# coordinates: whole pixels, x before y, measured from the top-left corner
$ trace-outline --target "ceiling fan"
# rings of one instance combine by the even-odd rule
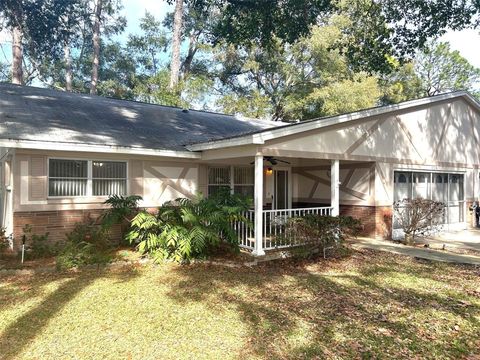
[[[277,165],[280,161],[280,163],[290,164],[290,162],[284,160],[278,159],[272,156],[264,156],[264,161],[267,161],[273,166]],[[252,165],[255,163],[253,162],[249,163]]]

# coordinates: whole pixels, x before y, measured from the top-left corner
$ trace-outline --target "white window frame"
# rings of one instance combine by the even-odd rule
[[[95,158],[80,158],[58,157],[47,157],[47,172],[46,193],[48,199],[78,198],[95,198],[104,199],[108,198],[108,195],[93,195],[93,162],[111,162],[126,163],[126,175],[125,179],[126,183],[126,195],[130,194],[129,167],[129,162],[126,160],[118,160]],[[50,160],[59,160],[82,161],[87,161],[87,178],[86,195],[61,196],[54,195],[50,195],[49,191],[50,177]]]
[[[218,164],[220,165],[214,165],[208,166],[207,172],[208,176],[211,168],[220,168],[220,167],[224,168],[229,167],[230,183],[225,185],[219,184],[212,184],[208,181],[207,186],[207,195],[210,196],[210,186],[229,186],[230,192],[231,194],[235,194],[234,193],[235,186],[250,186],[254,187],[254,180],[252,184],[242,183],[235,183],[234,180],[234,172],[235,167],[240,168],[247,168],[252,167],[253,170],[253,166],[243,165],[229,165],[231,166],[226,165],[222,165]],[[207,175],[207,177],[209,181],[209,176],[208,177]]]

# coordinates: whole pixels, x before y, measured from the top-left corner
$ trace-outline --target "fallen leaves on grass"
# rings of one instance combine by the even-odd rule
[[[391,254],[364,251],[355,253],[349,258],[315,262],[288,261],[265,264],[258,267],[232,269],[201,264],[187,266],[167,265],[84,271],[78,273],[38,275],[0,279],[0,347],[3,359],[62,359],[70,358],[93,359],[168,359],[257,358],[290,359],[327,358],[474,358],[479,356],[480,319],[479,270],[472,267],[423,262]]]

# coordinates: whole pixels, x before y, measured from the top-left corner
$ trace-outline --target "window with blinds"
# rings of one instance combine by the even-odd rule
[[[115,162],[93,161],[92,166],[92,194],[95,196],[106,196],[115,194],[120,195],[126,195],[127,177],[126,162]]]
[[[254,194],[254,171],[253,167],[233,167],[234,175],[234,193],[244,195],[253,198]]]
[[[84,160],[74,160],[50,159],[49,166],[49,196],[87,196],[88,171],[88,161]]]
[[[224,188],[230,188],[230,169],[229,165],[224,167],[210,167],[208,174],[208,195],[212,195],[219,191],[219,189]]]
[[[242,194],[248,196],[253,197],[254,193],[254,171],[253,167],[237,166],[233,167],[229,166],[223,166],[219,167],[210,167],[208,174],[208,191],[209,195],[215,194],[219,188],[227,188],[237,194]]]
[[[95,196],[126,195],[127,191],[127,162],[86,160],[49,159],[49,177],[48,182],[49,192],[49,196],[61,197],[66,196]]]

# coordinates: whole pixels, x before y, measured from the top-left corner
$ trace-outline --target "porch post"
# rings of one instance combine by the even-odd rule
[[[331,198],[332,216],[338,216],[339,214],[339,196],[340,176],[339,171],[340,173],[339,164],[339,160],[332,160],[331,163]]]
[[[254,225],[255,245],[253,253],[256,256],[260,256],[265,255],[263,248],[263,192],[263,155],[257,154],[255,157],[255,163],[254,176],[255,180],[254,191],[254,206],[255,214]]]

